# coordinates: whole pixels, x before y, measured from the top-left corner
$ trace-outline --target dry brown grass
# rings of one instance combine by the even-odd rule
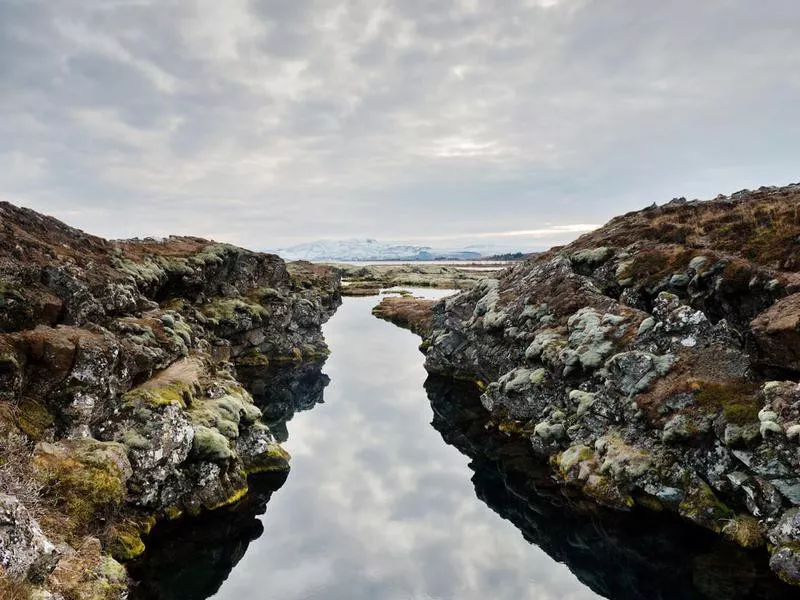
[[[31,513],[37,516],[43,511],[43,495],[44,487],[34,475],[31,463],[32,453],[25,436],[12,430],[0,435],[0,491],[13,496],[20,500]],[[8,415],[11,410],[8,406],[4,406],[2,412]],[[5,418],[0,414],[0,420]]]
[[[383,319],[410,330],[423,337],[429,333],[432,325],[432,314],[431,310],[436,301],[407,297],[386,297],[373,309],[372,314],[377,317]]]
[[[601,229],[583,236],[573,245],[576,249],[601,245],[624,246],[643,240],[664,244],[678,244],[691,248],[712,250],[750,261],[760,265],[783,270],[797,270],[800,265],[800,186],[771,188],[735,194],[732,200],[727,198],[695,203],[667,205],[624,215],[614,219]]]
[[[0,599],[5,600],[29,600],[31,591],[28,584],[8,577],[2,567],[0,567]]]
[[[178,383],[182,383],[192,388],[199,385],[200,378],[203,372],[203,365],[199,360],[191,358],[184,358],[173,363],[165,369],[154,374],[148,381],[139,386],[139,389],[156,389]]]

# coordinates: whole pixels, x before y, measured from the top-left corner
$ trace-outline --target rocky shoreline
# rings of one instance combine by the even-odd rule
[[[144,552],[143,539],[156,522],[197,514],[235,503],[247,494],[250,474],[288,471],[288,456],[264,422],[238,372],[321,360],[328,354],[320,326],[340,304],[340,277],[334,270],[305,263],[284,263],[279,257],[195,238],[108,241],[86,234],[47,216],[0,202],[0,506],[0,595],[4,598],[101,599],[126,598],[129,584],[123,563]]]
[[[445,289],[469,289],[478,283],[481,279],[498,274],[503,268],[503,263],[495,263],[487,264],[466,262],[462,264],[452,263],[443,264],[417,263],[410,262],[403,264],[377,264],[363,265],[331,264],[330,267],[336,269],[342,277],[343,283],[342,294],[346,296],[377,296],[384,288],[419,287]]]
[[[477,382],[484,389],[480,401],[491,416],[490,426],[513,440],[525,440],[531,454],[550,466],[553,479],[595,502],[622,511],[641,509],[674,514],[746,548],[768,550],[772,570],[786,583],[800,585],[800,283],[800,185],[741,192],[706,202],[679,200],[622,216],[571,244],[519,264],[465,292],[428,307],[387,300],[379,315],[422,333],[428,372]]]

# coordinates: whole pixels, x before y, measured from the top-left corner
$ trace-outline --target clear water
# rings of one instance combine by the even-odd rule
[[[742,553],[680,523],[613,513],[569,499],[530,463],[527,450],[486,440],[482,428],[472,425],[470,411],[481,411],[463,388],[445,382],[427,381],[417,337],[370,315],[377,298],[348,298],[324,329],[332,354],[323,368],[330,380],[313,370],[282,385],[262,386],[260,400],[269,400],[265,413],[292,456],[292,470],[283,486],[269,496],[276,483],[255,484],[256,499],[228,513],[168,527],[155,535],[150,556],[133,574],[148,583],[140,592],[142,598],[239,600],[245,598],[288,600],[570,599],[619,598],[765,598],[792,597],[766,573],[762,556]],[[414,290],[429,297],[446,294],[435,290]]]

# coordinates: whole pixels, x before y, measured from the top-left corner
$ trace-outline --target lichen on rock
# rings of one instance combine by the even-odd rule
[[[261,420],[261,413],[237,378],[237,367],[263,368],[287,358],[296,363],[328,355],[320,326],[340,304],[340,275],[335,269],[303,263],[288,265],[278,257],[196,238],[180,237],[109,242],[69,227],[49,217],[0,202],[4,235],[0,239],[0,422],[0,467],[8,464],[6,440],[21,439],[25,450],[13,462],[13,482],[31,481],[31,490],[14,500],[13,545],[0,526],[0,568],[26,590],[43,598],[123,599],[129,586],[122,562],[136,558],[144,549],[144,536],[158,519],[197,514],[239,501],[248,491],[247,473],[288,470],[288,456]],[[25,557],[50,555],[45,539],[60,549],[57,562],[40,569]],[[23,504],[35,505],[45,538],[36,536]]]
[[[426,369],[434,374],[488,383],[480,400],[503,435],[529,440],[532,455],[548,461],[556,478],[602,504],[625,510],[636,504],[648,509],[671,512],[748,548],[763,546],[763,533],[800,504],[800,388],[799,263],[795,246],[800,229],[796,214],[800,185],[745,191],[709,202],[681,202],[630,213],[564,247],[554,249],[517,264],[471,289],[437,303],[431,309],[432,321],[423,341]],[[772,555],[772,568],[785,580],[800,585],[800,553],[797,539],[781,538]],[[752,214],[784,214],[780,230],[752,223]]]

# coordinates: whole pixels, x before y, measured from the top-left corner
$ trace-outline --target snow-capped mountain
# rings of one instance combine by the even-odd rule
[[[383,243],[373,239],[352,239],[336,241],[320,241],[302,244],[277,250],[277,254],[289,260],[330,261],[377,261],[392,260],[397,261],[478,259],[482,256],[479,252],[463,250],[440,250],[425,246]]]

